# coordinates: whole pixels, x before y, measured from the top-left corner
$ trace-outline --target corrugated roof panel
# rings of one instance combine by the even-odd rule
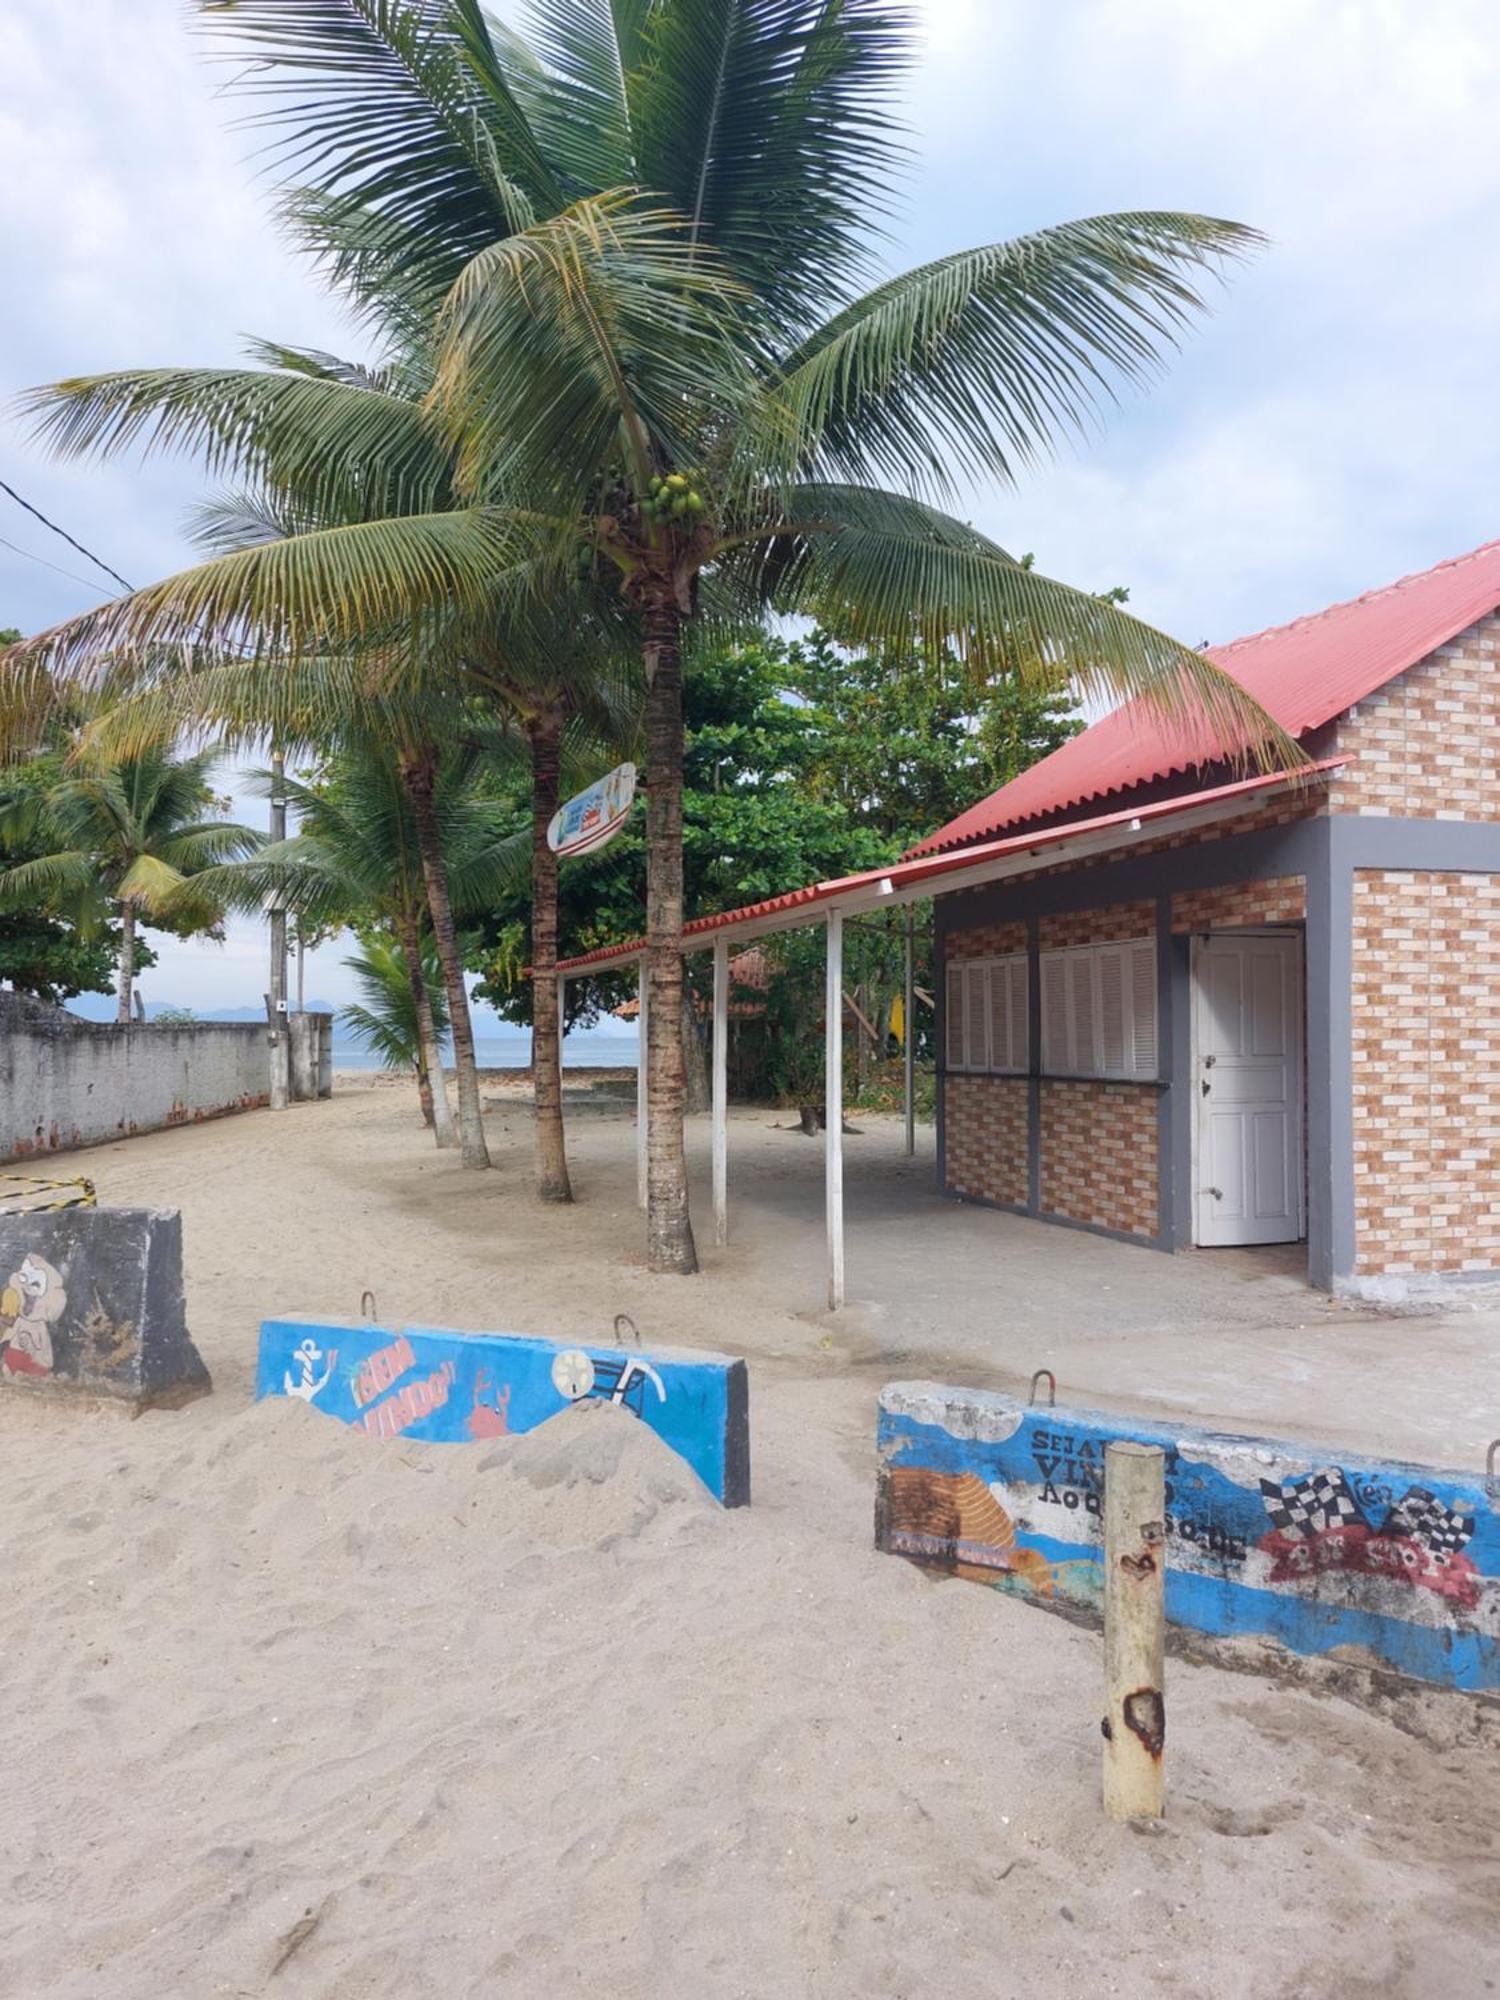
[[[1300,737],[1322,726],[1500,607],[1500,540],[1309,617],[1209,649],[1207,655],[1233,675],[1290,734]],[[1112,713],[912,848],[913,857],[958,846],[1015,825],[1217,761],[1234,750],[1201,731],[1166,729],[1135,703]]]

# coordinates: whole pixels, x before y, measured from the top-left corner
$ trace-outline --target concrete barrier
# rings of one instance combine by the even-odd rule
[[[1102,1494],[1105,1445],[1121,1437],[1164,1447],[1167,1454],[1166,1605],[1169,1622],[1217,1637],[1262,1636],[1305,1656],[1341,1653],[1421,1681],[1474,1691],[1500,1690],[1500,1501],[1477,1474],[1377,1461],[1329,1449],[1157,1424],[1094,1410],[1027,1406],[1000,1394],[914,1382],[887,1385],[878,1399],[877,1547],[1058,1609],[1097,1614],[1102,1601]]]
[[[362,1321],[291,1317],[266,1320],[261,1327],[256,1394],[298,1397],[327,1414],[376,1438],[403,1436],[438,1442],[475,1441],[528,1431],[583,1399],[606,1400],[630,1409],[688,1464],[724,1507],[748,1505],[750,1490],[747,1372],[743,1360],[700,1351],[623,1348],[564,1343],[532,1336],[376,1325]]]
[[[211,1379],[188,1333],[184,1311],[180,1217],[177,1211],[127,1208],[72,1208],[60,1211],[0,1216],[0,1383],[15,1391],[73,1390],[119,1398],[137,1404],[178,1402],[210,1390]]]

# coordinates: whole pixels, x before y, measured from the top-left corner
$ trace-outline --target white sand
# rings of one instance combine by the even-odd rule
[[[526,1122],[513,1112],[492,1121],[498,1172],[474,1177],[428,1151],[400,1093],[370,1088],[329,1104],[152,1137],[79,1158],[107,1197],[183,1206],[192,1318],[219,1392],[184,1412],[127,1419],[10,1394],[0,1406],[0,1532],[7,1586],[0,1615],[0,1993],[124,2000],[209,1996],[684,1996],[1142,1995],[1455,1999],[1500,1990],[1497,1749],[1461,1740],[1465,1708],[1438,1703],[1425,1742],[1350,1706],[1256,1678],[1173,1662],[1169,1676],[1170,1819],[1157,1836],[1107,1825],[1098,1812],[1098,1637],[974,1585],[932,1581],[871,1549],[874,1372],[844,1367],[819,1323],[777,1315],[733,1258],[697,1283],[648,1280],[637,1266],[627,1123],[597,1120],[577,1140],[581,1209],[540,1213],[525,1196]],[[619,1412],[586,1410],[502,1445],[375,1444],[294,1403],[248,1404],[257,1318],[280,1308],[351,1309],[370,1283],[386,1316],[598,1336],[619,1308],[664,1340],[744,1348],[752,1358],[754,1508],[724,1515],[655,1439]]]

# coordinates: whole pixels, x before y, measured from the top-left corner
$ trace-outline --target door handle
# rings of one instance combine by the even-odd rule
[[[1201,1083],[1200,1087],[1201,1095],[1206,1096],[1211,1093],[1211,1083],[1205,1078]]]

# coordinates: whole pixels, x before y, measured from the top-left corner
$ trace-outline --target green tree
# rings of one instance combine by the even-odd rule
[[[458,506],[383,518],[239,553],[106,607],[35,649],[52,666],[105,647],[252,642],[274,651],[493,604],[503,578],[536,592],[584,562],[636,632],[646,685],[649,1179],[648,1247],[655,1270],[695,1269],[682,1135],[682,654],[684,635],[709,608],[812,612],[857,644],[951,646],[980,671],[1071,673],[1082,689],[1201,719],[1226,745],[1284,758],[1292,746],[1213,664],[1097,599],[1042,578],[934,503],[974,480],[1011,482],[1032,460],[1090,424],[1115,380],[1144,380],[1196,310],[1205,276],[1259,240],[1239,225],[1169,212],[1098,217],[945,258],[860,292],[899,160],[888,95],[909,51],[904,15],[881,0],[538,0],[532,45],[493,24],[475,0],[342,0],[291,9],[281,0],[202,1],[257,60],[253,89],[286,130],[291,220],[360,307],[389,331],[441,314],[432,408],[460,448]],[[300,450],[329,490],[375,489],[411,443],[359,423],[296,427]],[[62,441],[108,430],[120,408],[89,385],[55,412]]]
[[[217,750],[179,759],[159,745],[127,760],[111,761],[89,754],[34,799],[25,836],[47,850],[0,872],[0,906],[48,909],[60,900],[101,894],[117,909],[120,929],[116,984],[118,1021],[131,1020],[133,983],[137,965],[137,925],[142,916],[183,936],[214,931],[222,919],[223,907],[194,884],[194,876],[216,862],[248,852],[260,838],[253,830],[224,820],[209,783]]]
[[[434,1076],[441,1091],[441,1069],[434,1069],[435,1048],[434,1027],[439,1035],[447,1028],[442,975],[430,936],[419,954],[417,981],[412,981],[408,957],[400,942],[386,932],[371,931],[361,935],[359,951],[342,962],[354,974],[362,999],[343,1008],[342,1018],[356,1042],[379,1055],[387,1069],[410,1069],[416,1079],[424,1110],[430,1121]]]

